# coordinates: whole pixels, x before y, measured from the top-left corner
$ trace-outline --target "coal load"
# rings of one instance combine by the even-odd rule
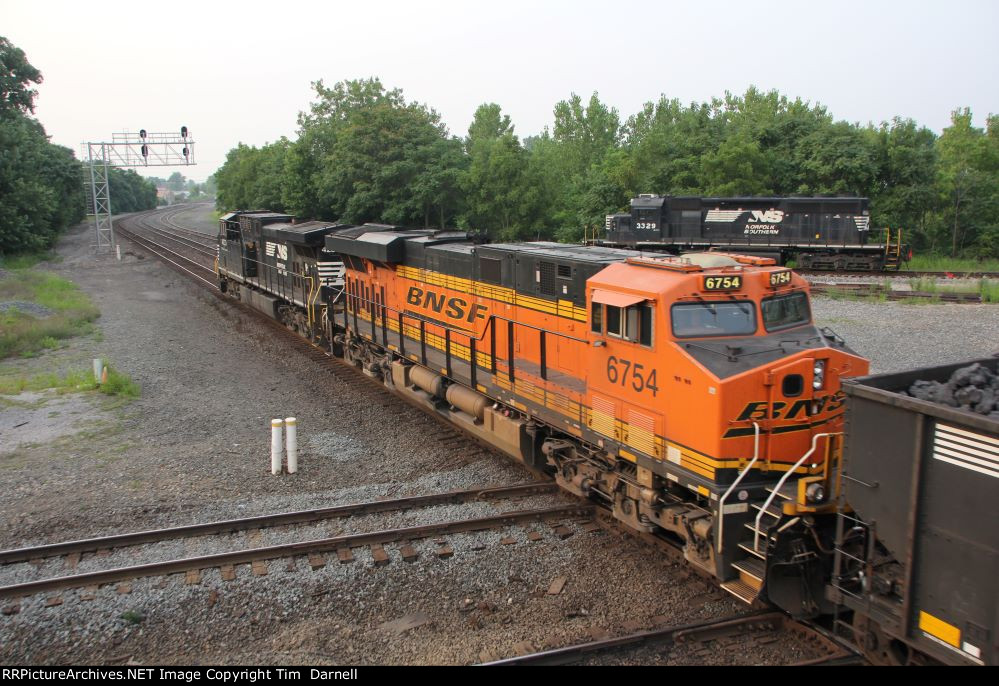
[[[981,414],[993,419],[999,419],[999,376],[980,364],[976,363],[955,371],[946,383],[920,380],[913,383],[908,390],[908,394],[915,398]]]

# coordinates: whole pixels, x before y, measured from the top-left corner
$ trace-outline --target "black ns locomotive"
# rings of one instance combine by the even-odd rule
[[[698,197],[642,195],[631,201],[631,213],[610,215],[606,219],[606,239],[596,242],[610,245],[675,253],[716,249],[775,258],[782,265],[793,259],[799,269],[813,269],[881,271],[897,269],[909,256],[907,246],[903,246],[901,231],[871,230],[868,199],[853,197]]]

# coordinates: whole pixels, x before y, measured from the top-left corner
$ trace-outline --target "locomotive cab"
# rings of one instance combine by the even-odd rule
[[[599,400],[605,394],[637,411],[648,414],[664,433],[717,462],[709,475],[717,482],[731,481],[738,462],[753,454],[758,426],[760,435],[758,457],[772,469],[794,462],[808,449],[813,435],[824,432],[841,417],[842,396],[838,378],[866,373],[868,366],[832,333],[819,331],[812,322],[806,281],[787,270],[775,267],[773,260],[712,253],[682,257],[635,257],[611,266],[590,280],[590,332],[596,349],[589,375],[590,385]]]
[[[837,454],[844,410],[839,378],[867,373],[867,363],[831,331],[817,329],[812,321],[807,281],[765,258],[710,253],[673,257],[631,257],[607,268],[589,280],[590,333],[593,350],[588,377],[593,429],[619,443],[618,455],[634,463],[639,485],[654,491],[685,490],[700,495],[701,512],[684,512],[679,530],[689,560],[726,579],[739,573],[734,564],[750,566],[758,577],[753,588],[740,587],[742,599],[755,599],[766,575],[766,529],[746,540],[745,526],[757,527],[754,517],[764,508],[775,512],[774,524],[782,518],[781,503],[773,505],[774,491],[781,489],[797,500],[797,489],[810,489],[802,502],[825,507],[834,488],[830,459]],[[668,529],[677,517],[665,500],[643,504],[641,491],[634,497],[619,494],[615,514],[635,527],[646,521]],[[607,417],[621,418],[617,425],[601,420]],[[762,560],[749,565],[740,555]],[[733,523],[726,529],[721,523],[727,516]],[[725,504],[734,489],[736,502]],[[701,522],[700,534],[690,522]]]

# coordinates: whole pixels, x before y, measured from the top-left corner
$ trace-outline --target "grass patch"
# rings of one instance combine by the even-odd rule
[[[888,302],[888,297],[886,292],[870,293],[861,293],[845,291],[832,290],[814,295],[817,297],[826,297],[833,300],[857,302],[878,303],[884,303]]]
[[[945,257],[929,255],[915,255],[909,262],[904,265],[902,271],[939,271],[968,272],[987,271],[992,272],[999,271],[999,260],[993,259],[977,260],[973,259]]]
[[[983,303],[999,303],[999,281],[981,278],[977,283],[970,282],[955,284],[940,284],[937,280],[929,278],[909,279],[910,288],[916,292],[932,294],[944,294],[951,293],[955,294],[970,293],[976,293],[980,295]]]
[[[11,270],[19,270],[31,268],[41,262],[50,262],[57,263],[62,261],[62,258],[53,251],[43,251],[41,252],[4,256],[0,256],[0,268]]]
[[[72,371],[62,375],[51,373],[38,374],[28,377],[14,377],[0,378],[0,395],[16,395],[26,391],[54,390],[60,394],[76,392],[98,391],[106,395],[127,398],[137,398],[141,393],[141,387],[126,374],[116,370],[106,363],[107,379],[104,383],[96,383],[92,370]]]
[[[916,292],[927,293],[979,293],[981,286],[973,282],[954,284],[940,284],[936,279],[928,278],[921,278],[917,279],[910,279],[909,282],[911,289]]]
[[[93,323],[101,314],[87,295],[71,282],[48,272],[23,269],[14,269],[0,280],[0,301],[20,301],[38,304],[50,310],[51,314],[44,317],[36,316],[13,308],[0,313],[0,359],[13,356],[32,356],[42,350],[57,348],[61,340],[91,333],[95,330]]]
[[[107,372],[107,380],[99,385],[98,390],[107,395],[135,398],[141,394],[141,387],[126,374],[119,372],[106,364]]]
[[[999,281],[994,280],[982,279],[979,284],[979,288],[982,300],[985,303],[999,303]]]

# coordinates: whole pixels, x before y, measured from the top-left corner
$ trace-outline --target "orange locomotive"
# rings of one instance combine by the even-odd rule
[[[869,365],[831,331],[817,329],[811,320],[807,282],[769,259],[709,253],[676,258],[615,249],[545,243],[476,245],[463,233],[362,226],[326,236],[326,251],[337,253],[347,267],[344,291],[328,291],[328,335],[345,357],[394,390],[438,413],[533,468],[553,473],[563,488],[606,504],[618,519],[637,529],[667,536],[682,544],[687,560],[721,579],[726,589],[750,603],[761,594],[795,615],[814,614],[829,608],[821,593],[828,571],[831,540],[844,400],[839,378],[866,374]]]

